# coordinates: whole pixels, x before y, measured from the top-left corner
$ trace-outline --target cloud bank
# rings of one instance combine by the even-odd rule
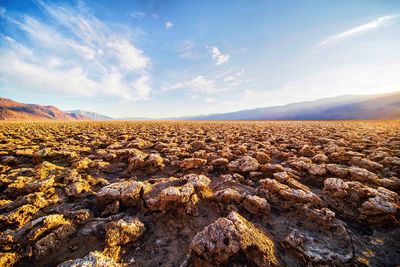
[[[39,0],[33,2],[40,8],[44,15],[41,19],[23,14],[10,15],[4,10],[0,19],[11,29],[10,34],[0,34],[0,78],[7,87],[18,89],[56,92],[72,96],[108,96],[131,100],[148,99],[152,91],[150,70],[151,60],[146,54],[131,41],[130,34],[115,31],[95,17],[89,9],[80,1],[76,6],[64,5],[59,5]]]

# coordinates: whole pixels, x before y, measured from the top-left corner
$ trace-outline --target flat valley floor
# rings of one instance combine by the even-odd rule
[[[203,122],[0,122],[0,266],[277,266],[400,266],[400,197],[400,121],[349,121]]]

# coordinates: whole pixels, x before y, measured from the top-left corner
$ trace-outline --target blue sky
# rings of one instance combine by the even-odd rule
[[[400,1],[247,1],[243,0],[217,1],[116,1],[95,0],[75,1],[28,1],[0,0],[0,96],[22,102],[54,105],[64,110],[84,109],[116,117],[166,117],[223,112],[289,103],[347,94],[374,94],[400,90]]]

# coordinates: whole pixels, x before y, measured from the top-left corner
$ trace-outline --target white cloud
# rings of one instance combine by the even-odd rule
[[[179,82],[162,88],[162,91],[166,92],[167,91],[171,91],[183,89],[188,89],[192,91],[194,93],[212,93],[216,91],[216,87],[215,82],[213,79],[208,79],[201,75],[198,75],[190,80],[182,82]]]
[[[174,25],[171,21],[167,21],[165,24],[165,28],[167,29],[171,29],[175,26]]]
[[[230,56],[231,55],[226,54],[222,54],[217,46],[206,46],[207,48],[210,52],[212,56],[212,59],[214,59],[216,65],[220,65],[227,62],[229,60]]]
[[[128,13],[128,17],[129,16],[135,19],[140,20],[144,19],[146,17],[146,13],[138,11],[135,11]]]
[[[235,80],[234,76],[230,76],[232,75],[225,77],[224,80],[225,82],[230,81],[234,81]]]
[[[199,75],[185,81],[183,81],[164,86],[161,88],[161,92],[165,92],[179,90],[187,90],[194,94],[214,95],[218,94],[222,94],[233,89],[244,81],[238,78],[238,77],[244,73],[244,69],[234,73],[230,70],[224,72],[220,74],[215,75],[212,77],[206,77],[202,75]]]
[[[375,29],[383,25],[390,20],[391,20],[397,17],[397,15],[386,15],[388,16],[379,17],[379,18],[365,24],[357,26],[341,33],[333,35],[319,43],[320,46],[328,44],[357,34],[361,34],[368,31]]]
[[[149,72],[151,60],[142,50],[135,46],[129,38],[129,34],[124,34],[113,30],[93,16],[84,4],[80,2],[74,7],[36,0],[35,2],[48,16],[45,21],[52,20],[49,24],[30,16],[24,16],[14,17],[6,16],[4,20],[10,28],[23,33],[25,38],[23,42],[19,41],[20,37],[2,36],[0,42],[6,44],[0,47],[0,54],[2,59],[8,59],[0,61],[0,76],[5,79],[10,87],[31,90],[40,90],[48,92],[61,92],[68,95],[99,96],[113,96],[129,100],[148,99],[151,93],[151,78]],[[26,42],[29,49],[25,47]]]
[[[195,59],[199,57],[198,53],[195,52],[196,45],[194,41],[192,40],[184,40],[177,48],[177,52],[178,52],[180,57],[182,58],[189,59]]]

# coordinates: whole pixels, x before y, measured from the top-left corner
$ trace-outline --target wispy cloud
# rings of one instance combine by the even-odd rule
[[[34,1],[46,15],[46,20],[42,20],[26,15],[13,17],[5,15],[4,22],[18,34],[14,36],[1,36],[0,58],[4,59],[0,62],[0,75],[10,87],[21,88],[28,90],[45,90],[51,92],[59,91],[71,95],[96,96],[114,96],[128,100],[149,99],[151,92],[151,78],[149,72],[151,65],[151,60],[144,52],[133,44],[129,37],[129,33],[116,32],[92,15],[91,11],[80,1],[77,6],[61,5],[39,0]],[[48,25],[43,21],[52,21]]]
[[[141,20],[145,18],[146,17],[146,13],[139,11],[133,11],[129,13],[128,12],[128,16],[129,16],[134,19]]]
[[[238,77],[244,74],[244,69],[236,72],[228,71],[209,77],[202,75],[198,75],[190,79],[164,86],[161,89],[162,92],[165,92],[179,90],[189,90],[192,94],[197,95],[197,94],[210,95],[220,94],[228,91],[234,88],[244,81]]]
[[[215,80],[207,78],[202,75],[199,75],[189,80],[183,82],[179,82],[168,86],[164,86],[162,89],[163,92],[170,91],[185,89],[191,90],[194,93],[212,93],[216,91],[217,89],[215,82]]]
[[[200,56],[199,55],[196,50],[196,43],[192,40],[185,40],[177,46],[177,51],[179,55],[181,58],[190,59],[196,59]]]
[[[342,39],[350,37],[355,35],[364,33],[371,30],[375,29],[383,25],[390,20],[391,20],[397,17],[397,15],[386,15],[388,16],[383,16],[376,19],[365,24],[360,25],[345,31],[341,33],[337,34],[331,36],[319,43],[319,46],[325,45]]]
[[[217,46],[208,46],[206,45],[207,48],[211,54],[213,60],[214,60],[216,65],[220,65],[225,63],[229,60],[230,56],[231,55],[221,53],[221,52]]]
[[[171,21],[167,21],[165,24],[165,28],[167,29],[171,29],[175,26],[174,25]]]

